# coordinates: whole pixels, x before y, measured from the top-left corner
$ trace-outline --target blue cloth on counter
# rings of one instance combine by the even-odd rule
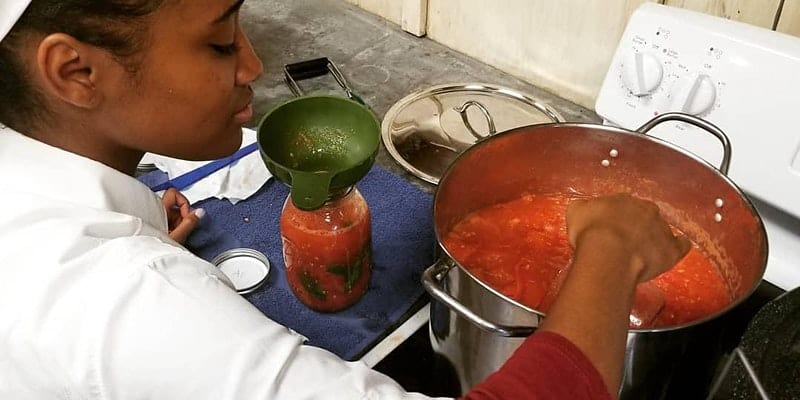
[[[371,209],[373,266],[369,291],[356,304],[343,311],[327,314],[311,310],[298,301],[286,283],[279,226],[279,219],[283,204],[289,192],[288,187],[272,178],[253,196],[234,205],[227,200],[207,199],[192,206],[204,208],[207,213],[198,229],[189,237],[186,247],[199,256],[209,261],[222,252],[232,248],[245,247],[260,251],[267,256],[271,264],[268,280],[260,289],[244,297],[270,318],[294,330],[308,338],[308,344],[329,350],[346,360],[358,359],[392,329],[402,323],[401,319],[424,294],[420,279],[422,271],[433,262],[436,242],[433,231],[431,213],[431,197],[402,178],[378,166],[374,167],[357,185]],[[152,185],[167,179],[167,175],[159,170],[138,177],[145,184]]]

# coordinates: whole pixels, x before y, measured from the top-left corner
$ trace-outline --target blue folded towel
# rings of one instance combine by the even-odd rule
[[[369,290],[359,302],[344,311],[330,314],[319,313],[309,309],[299,302],[288,287],[285,277],[279,228],[279,217],[289,189],[273,179],[269,181],[253,196],[234,205],[227,200],[207,199],[192,206],[205,208],[207,215],[199,228],[189,237],[186,247],[199,256],[209,261],[222,252],[231,248],[248,247],[264,253],[270,260],[271,268],[267,283],[262,288],[244,297],[271,319],[293,329],[309,339],[308,344],[327,349],[347,360],[358,359],[402,321],[403,316],[421,306],[424,290],[420,283],[421,272],[433,262],[436,241],[433,232],[431,214],[431,197],[402,178],[378,166],[374,167],[357,185],[370,207],[372,219],[373,270]],[[149,186],[168,179],[163,172],[157,171],[138,177]]]

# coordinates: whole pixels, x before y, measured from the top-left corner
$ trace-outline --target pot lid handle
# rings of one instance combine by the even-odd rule
[[[675,112],[659,114],[635,131],[639,133],[645,134],[656,126],[667,121],[678,121],[688,123],[704,130],[715,136],[721,143],[723,147],[723,156],[719,167],[718,168],[721,173],[727,176],[730,164],[732,150],[730,142],[726,134],[720,128],[709,122],[689,114]]]
[[[437,184],[444,172],[461,153],[473,145],[489,137],[496,132],[503,132],[517,127],[547,123],[564,122],[564,118],[555,109],[527,94],[513,89],[492,84],[478,83],[454,83],[434,86],[411,93],[393,105],[386,113],[381,125],[382,139],[389,154],[397,163],[412,174],[429,183]]]
[[[519,326],[507,326],[494,323],[486,320],[475,313],[448,294],[442,287],[441,282],[444,277],[454,266],[454,263],[447,257],[442,257],[433,265],[429,267],[423,272],[422,279],[423,285],[432,297],[441,302],[461,316],[485,331],[505,337],[526,337],[530,335],[535,331],[535,327]]]
[[[466,101],[461,107],[455,107],[454,110],[459,113],[465,126],[474,137],[479,140],[482,140],[497,133],[496,127],[493,119],[487,108],[479,102],[474,100]],[[482,135],[476,132],[469,121],[468,113],[467,112],[469,108],[474,106],[480,110],[480,111],[485,117],[487,121],[489,131],[487,135]]]

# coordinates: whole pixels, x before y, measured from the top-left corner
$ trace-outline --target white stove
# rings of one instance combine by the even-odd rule
[[[766,226],[769,246],[769,259],[764,279],[784,290],[800,287],[800,132],[798,126],[800,111],[800,39],[758,27],[654,3],[645,3],[631,17],[615,54],[596,103],[596,111],[608,124],[634,130],[661,113],[676,111],[692,114],[715,124],[727,134],[733,147],[729,176],[753,201]],[[719,140],[699,128],[676,122],[661,124],[650,133],[686,149],[716,166],[720,166],[723,150]]]

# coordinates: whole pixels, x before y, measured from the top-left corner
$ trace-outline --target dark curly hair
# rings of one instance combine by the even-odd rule
[[[36,125],[37,121],[48,118],[49,114],[42,96],[30,82],[30,78],[18,51],[22,46],[26,37],[33,35],[45,35],[58,32],[67,34],[87,44],[106,49],[125,65],[132,72],[136,70],[137,64],[132,58],[141,48],[144,41],[143,32],[146,28],[147,16],[160,7],[164,0],[33,0],[27,9],[6,37],[0,43],[0,113],[0,123],[18,131],[24,131]]]

